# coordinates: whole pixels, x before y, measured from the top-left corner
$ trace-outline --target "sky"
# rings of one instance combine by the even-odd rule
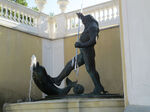
[[[57,0],[47,0],[47,3],[46,3],[42,12],[45,13],[49,15],[50,13],[54,13],[55,15],[60,13],[59,6],[57,3]],[[82,0],[69,0],[69,4],[68,4],[66,12],[69,12],[75,10],[82,8],[81,7]],[[83,8],[94,5],[108,1],[111,1],[109,0],[83,0]],[[31,7],[29,8],[34,7],[36,6],[36,5],[34,1],[36,0],[26,0],[28,3],[28,7]]]

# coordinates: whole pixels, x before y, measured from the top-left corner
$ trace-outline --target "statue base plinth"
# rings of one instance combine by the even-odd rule
[[[4,106],[4,111],[7,112],[123,112],[124,110],[124,102],[123,98],[106,98],[108,99],[100,98],[81,98],[78,97],[74,98],[68,98],[48,100],[41,101],[29,102],[20,103],[8,104]]]
[[[123,95],[117,94],[107,94],[101,95],[87,94],[76,95],[74,94],[68,94],[70,95],[62,96],[46,96],[46,98],[41,100],[47,100],[60,99],[71,99],[78,98],[82,99],[89,98],[89,99],[94,98],[98,98],[109,99],[114,98],[112,99],[120,98],[124,98]]]

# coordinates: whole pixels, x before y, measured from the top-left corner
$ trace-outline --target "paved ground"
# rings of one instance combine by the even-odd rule
[[[125,110],[124,112],[150,112],[150,106],[128,106]]]

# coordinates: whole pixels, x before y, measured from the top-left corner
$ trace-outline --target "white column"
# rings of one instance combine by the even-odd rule
[[[48,74],[52,77],[57,77],[60,73],[64,67],[64,39],[55,40],[51,41],[49,40],[43,39],[42,48],[42,59],[43,65],[46,69]],[[63,81],[60,87],[64,87],[64,83]]]
[[[150,25],[150,6],[149,8],[150,1],[148,0],[121,0],[122,10],[123,26],[123,36],[124,40],[125,58],[126,70],[127,82],[127,89],[129,105],[143,105],[150,106],[150,33],[149,29]],[[135,111],[138,112],[140,111]]]

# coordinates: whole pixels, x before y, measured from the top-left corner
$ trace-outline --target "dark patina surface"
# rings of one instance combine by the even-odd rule
[[[82,85],[78,85],[77,82],[73,82],[69,79],[67,77],[66,82],[66,87],[61,89],[54,85],[54,84],[51,77],[48,75],[44,67],[40,65],[39,65],[38,61],[37,64],[33,66],[33,79],[38,88],[43,92],[49,96],[63,96],[67,95],[71,88],[74,87],[81,88],[80,91],[81,89],[80,93],[81,95],[84,91],[84,87],[83,90],[82,92]]]
[[[95,87],[92,93],[91,94],[99,95],[100,94],[106,94],[106,92],[100,81],[100,78],[95,66],[95,52],[94,47],[96,43],[97,38],[99,33],[99,25],[97,21],[90,15],[86,15],[85,17],[82,13],[77,13],[78,18],[80,18],[81,19],[84,26],[84,30],[81,35],[79,41],[80,42],[76,42],[75,45],[76,48],[80,48],[80,54],[78,54],[77,59],[77,63],[79,67],[85,64],[86,69],[91,78],[93,82]],[[74,68],[74,64],[72,67],[72,60],[70,60],[62,71],[57,78],[53,78],[53,80],[56,85],[60,85],[63,79],[69,75]]]

